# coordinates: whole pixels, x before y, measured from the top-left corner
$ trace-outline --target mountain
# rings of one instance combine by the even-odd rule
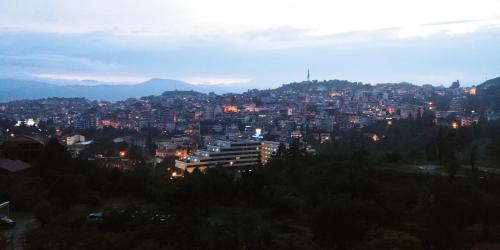
[[[480,102],[481,109],[485,110],[489,109],[496,110],[500,110],[500,77],[488,80],[481,84],[477,86],[477,93],[479,104]]]
[[[490,88],[491,87],[500,87],[500,77],[495,78],[491,79],[490,79],[486,81],[479,85],[478,86],[479,89],[481,89],[485,90]]]
[[[120,84],[98,83],[95,85],[87,85],[79,84],[63,86],[40,81],[28,80],[6,79],[0,79],[0,102],[4,102],[23,99],[35,99],[51,97],[84,97],[93,100],[102,100],[113,101],[122,100],[133,97],[138,98],[143,96],[158,95],[166,91],[181,90],[193,90],[204,93],[213,92],[219,93],[235,92],[239,92],[243,90],[242,86],[218,85],[194,85],[183,81],[168,79],[158,79],[154,78],[145,82],[137,84]]]

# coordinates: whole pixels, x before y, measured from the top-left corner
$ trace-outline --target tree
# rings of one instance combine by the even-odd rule
[[[145,159],[144,155],[142,151],[139,147],[134,146],[130,148],[128,158],[129,156],[129,160],[130,160],[135,164],[140,164],[144,163]]]
[[[443,159],[444,151],[445,147],[444,134],[443,129],[440,125],[438,133],[436,140],[436,147],[438,159],[440,161],[444,160]]]
[[[295,159],[300,156],[302,155],[302,151],[300,147],[300,142],[297,140],[293,140],[290,144],[288,152],[288,157],[292,158],[290,159]]]
[[[474,178],[477,177],[478,170],[476,165],[477,159],[477,154],[478,148],[477,150],[477,145],[473,145],[470,150],[469,158],[469,162],[471,166],[471,173]]]
[[[398,231],[388,230],[378,230],[375,234],[370,236],[366,243],[362,245],[359,249],[368,250],[424,250],[421,241],[417,238],[407,233]]]
[[[351,201],[341,198],[333,197],[327,199],[321,203],[316,211],[314,211],[312,219],[312,231],[314,235],[314,240],[322,246],[328,249],[350,249],[353,242],[357,239],[359,239],[362,233],[361,222],[358,216],[359,216],[354,205]]]
[[[493,140],[488,149],[491,160],[492,163],[494,167],[500,168],[500,138]]]
[[[41,200],[35,207],[34,210],[34,214],[37,220],[43,225],[48,223],[50,219],[52,214],[52,210],[53,210],[50,203],[49,202],[45,200]]]
[[[0,249],[7,249],[9,242],[6,237],[2,234],[0,234]]]
[[[61,145],[55,138],[52,138],[47,144],[44,148],[38,160],[36,161],[35,166],[39,172],[42,172],[42,174],[52,174],[56,172],[61,173],[65,171],[70,166],[71,160],[71,155],[67,150],[65,146]]]
[[[459,165],[457,161],[456,157],[454,153],[451,153],[448,160],[446,164],[446,166],[449,176],[450,180],[452,180],[455,178],[459,168]]]
[[[276,154],[272,157],[274,159],[281,160],[285,159],[287,154],[287,150],[285,145],[284,143],[280,143],[277,150]]]

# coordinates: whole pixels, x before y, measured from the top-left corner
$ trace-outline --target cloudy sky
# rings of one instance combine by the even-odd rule
[[[194,83],[246,84],[262,88],[277,86],[287,82],[304,80],[309,67],[313,79],[343,79],[373,83],[409,81],[419,84],[448,84],[456,78],[467,84],[474,84],[500,75],[500,0],[323,0],[86,0],[0,0],[0,77],[74,79],[96,80],[114,82],[139,82],[153,77],[179,79]]]

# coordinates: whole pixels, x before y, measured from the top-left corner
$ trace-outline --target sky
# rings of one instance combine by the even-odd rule
[[[500,76],[500,0],[328,0],[209,0],[0,0],[0,78],[45,78],[64,80],[90,80],[125,83],[137,83],[152,78],[166,78],[183,80],[195,84],[238,84],[260,88],[275,87],[285,83],[305,80],[309,68],[312,80],[341,79],[371,83],[400,82],[404,81],[420,84],[448,85],[456,79],[467,85],[481,83],[486,79]]]

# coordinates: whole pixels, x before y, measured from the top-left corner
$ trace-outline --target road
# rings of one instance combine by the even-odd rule
[[[22,244],[21,240],[22,236],[27,229],[31,226],[35,224],[35,220],[32,214],[20,214],[12,213],[11,218],[17,222],[15,228],[9,230],[1,231],[0,232],[5,238],[7,238],[10,243],[6,250],[22,250]]]

